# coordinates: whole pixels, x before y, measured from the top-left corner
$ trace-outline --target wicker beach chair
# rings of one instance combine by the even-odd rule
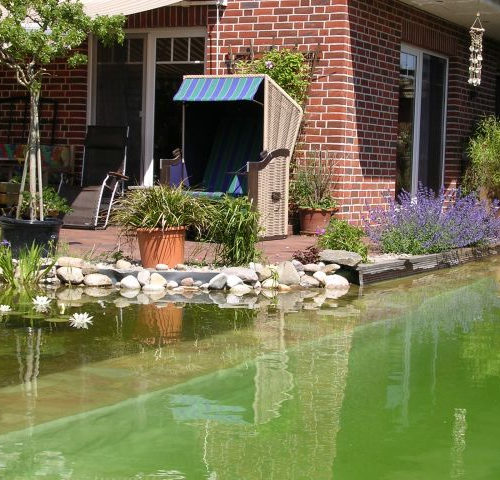
[[[302,108],[267,75],[243,75],[197,76],[188,75],[173,99],[183,102],[183,158],[191,185],[202,184],[206,191],[214,193],[223,192],[247,194],[259,211],[264,238],[286,237],[288,226],[289,165],[297,137],[302,117]],[[259,160],[259,152],[266,152],[264,159]],[[214,151],[229,153],[216,157]],[[221,135],[216,128],[223,128],[225,135]],[[248,142],[233,140],[246,137]]]

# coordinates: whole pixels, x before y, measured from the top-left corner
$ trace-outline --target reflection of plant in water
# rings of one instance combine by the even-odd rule
[[[472,376],[475,380],[484,380],[488,377],[493,377],[500,378],[500,337],[497,320],[500,314],[500,309],[496,308],[487,314],[481,322],[477,322],[472,326],[468,335],[464,338],[464,342],[462,348],[462,357],[467,360],[467,365],[471,372]]]

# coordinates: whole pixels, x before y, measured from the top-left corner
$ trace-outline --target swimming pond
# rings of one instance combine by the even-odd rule
[[[292,292],[269,298],[260,296],[238,305],[216,305],[217,298],[197,297],[183,303],[177,298],[164,298],[150,304],[146,298],[125,299],[116,293],[97,298],[77,289],[53,299],[50,312],[37,313],[22,299],[0,323],[0,478],[120,479],[125,478],[205,479],[489,479],[500,478],[500,323],[500,261],[495,258],[453,269],[386,283],[364,289],[352,288],[345,298],[328,298],[324,292]],[[69,315],[86,311],[95,318],[88,329],[74,329],[68,323]]]

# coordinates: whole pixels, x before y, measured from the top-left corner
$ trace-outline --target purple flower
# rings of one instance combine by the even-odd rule
[[[9,248],[11,247],[11,243],[5,239],[0,242],[0,247],[4,247]]]
[[[326,231],[325,228],[318,228],[316,231],[316,235],[324,235]]]
[[[388,194],[386,206],[372,209],[366,223],[366,229],[371,239],[380,245],[383,252],[420,254],[435,253],[456,248],[486,244],[500,238],[500,218],[496,217],[499,209],[498,201],[489,205],[479,201],[474,194],[463,196],[459,190],[446,195],[443,189],[438,194],[420,185],[416,195],[412,196],[407,192],[402,192],[395,201]]]
[[[270,70],[270,69],[274,68],[274,63],[271,61],[269,60],[265,62],[265,65],[266,69]]]

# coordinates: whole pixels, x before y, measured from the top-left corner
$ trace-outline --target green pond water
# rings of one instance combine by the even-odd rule
[[[495,258],[457,268],[360,289],[353,286],[344,298],[329,298],[322,292],[287,293],[274,298],[230,299],[235,305],[218,306],[221,295],[196,295],[190,300],[172,296],[150,302],[144,295],[130,299],[92,289],[54,292],[49,312],[36,313],[24,298],[13,299],[14,311],[0,319],[0,478],[11,479],[288,479],[399,479],[500,479],[500,260]],[[88,330],[71,328],[67,317],[76,312],[87,312],[95,317]],[[5,294],[0,303],[10,301]]]

